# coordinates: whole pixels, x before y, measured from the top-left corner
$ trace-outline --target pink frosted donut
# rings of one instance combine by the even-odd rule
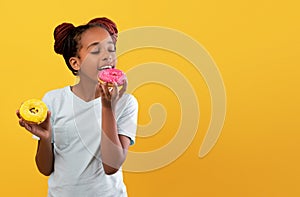
[[[118,69],[112,68],[108,68],[110,69],[105,69],[99,72],[98,75],[98,79],[100,83],[108,83],[109,86],[113,86],[113,83],[116,82],[118,86],[122,86],[124,83],[125,78],[126,80],[126,76],[124,72]]]

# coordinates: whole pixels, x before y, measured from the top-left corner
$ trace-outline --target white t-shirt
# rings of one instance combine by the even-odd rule
[[[52,141],[54,145],[54,170],[50,176],[48,182],[48,197],[127,197],[126,188],[123,181],[123,175],[121,169],[113,175],[106,175],[103,169],[100,152],[101,128],[101,98],[86,102],[74,94],[69,86],[63,88],[51,91],[46,94],[43,99],[51,112],[51,123],[53,136]],[[136,131],[138,104],[135,98],[129,94],[124,94],[118,102],[115,113],[116,117],[118,133],[129,137],[132,145],[134,143]]]

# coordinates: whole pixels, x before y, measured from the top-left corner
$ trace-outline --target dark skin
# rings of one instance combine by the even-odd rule
[[[125,81],[123,86],[119,91],[117,84],[113,84],[113,87],[109,87],[108,84],[100,84],[98,81],[97,76],[99,68],[110,65],[114,68],[116,63],[115,56],[115,47],[108,32],[102,28],[98,27],[93,27],[82,34],[80,46],[82,46],[76,57],[72,57],[69,61],[74,70],[78,70],[78,74],[81,82],[71,87],[72,92],[84,101],[90,101],[95,99],[101,97],[102,109],[102,122],[101,153],[103,167],[106,174],[110,175],[117,172],[125,160],[127,155],[128,149],[130,145],[130,140],[127,136],[119,135],[117,129],[117,125],[115,117],[115,108],[119,100],[123,95],[127,88],[127,81]],[[17,115],[19,119],[19,124],[31,133],[39,137],[39,139],[36,155],[36,164],[40,172],[48,177],[53,172],[54,168],[54,162],[53,145],[51,142],[52,130],[51,132],[50,119],[51,113],[48,112],[46,121],[38,125],[26,123],[20,116],[19,112],[17,110]]]
[[[48,176],[53,172],[54,164],[53,144],[51,142],[51,138],[50,119],[51,113],[52,112],[48,111],[46,120],[42,123],[38,125],[36,124],[28,123],[20,116],[19,109],[16,113],[19,119],[19,123],[21,127],[23,127],[27,130],[34,135],[38,136],[40,139],[38,143],[38,145],[35,159],[37,166],[39,170],[43,175]]]

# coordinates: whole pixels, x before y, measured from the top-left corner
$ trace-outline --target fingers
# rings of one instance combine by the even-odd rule
[[[117,101],[120,97],[119,96],[119,91],[117,83],[113,82],[115,83],[112,83],[112,87],[108,87],[107,85],[106,89],[107,88],[106,94],[107,92],[107,99],[113,102],[113,101]]]
[[[113,85],[112,92],[111,90],[111,95],[113,99],[118,98],[119,93],[117,83],[114,82]]]
[[[19,119],[19,125],[22,127],[24,127],[24,121],[21,116],[19,110],[18,111],[17,109],[16,114]]]
[[[37,128],[40,127],[36,124],[30,124],[25,122],[24,124],[24,128],[34,135],[40,137],[41,137],[41,131]]]
[[[120,91],[119,92],[119,97],[121,98],[125,92],[126,92],[128,83],[127,78],[126,80],[125,78],[124,83]]]
[[[24,121],[21,119],[19,119],[19,125],[22,127],[24,127]]]
[[[121,88],[120,91],[117,83],[113,83],[113,87],[107,85],[109,84],[106,83],[100,84],[100,93],[101,97],[108,101],[116,101],[121,98],[126,91],[127,90],[127,86],[128,82],[127,79],[124,79],[124,83]]]
[[[100,94],[101,92],[101,97],[102,97],[107,100],[110,100],[111,98],[111,96],[108,85],[106,84],[108,83],[103,83],[105,84],[101,84],[101,89]]]
[[[19,125],[24,128],[29,132],[34,135],[39,137],[41,139],[47,139],[51,138],[51,125],[50,121],[51,117],[51,112],[49,111],[47,111],[47,116],[45,120],[45,121],[40,124],[32,123],[27,122],[21,117],[20,112],[19,110],[16,110],[16,114],[19,119]]]
[[[47,111],[47,117],[45,121],[49,123],[50,123],[51,112],[49,111]]]
[[[96,86],[95,97],[96,98],[101,97],[101,88],[100,83]]]
[[[51,112],[49,111],[47,111],[47,116],[45,120],[45,121],[40,124],[42,128],[47,129],[45,130],[49,130],[50,126],[50,124]]]
[[[32,134],[40,138],[40,139],[45,138],[48,136],[50,136],[49,133],[51,133],[47,129],[42,127],[42,124],[45,124],[46,121],[45,121],[41,124],[40,125],[33,123],[28,123],[22,120],[19,121],[21,122],[19,122],[21,126],[22,126],[28,131]]]
[[[19,119],[21,118],[20,113],[19,109],[18,111],[17,109],[16,114]]]
[[[32,133],[32,125],[29,124],[24,122],[23,120],[23,122],[24,128],[30,132]]]

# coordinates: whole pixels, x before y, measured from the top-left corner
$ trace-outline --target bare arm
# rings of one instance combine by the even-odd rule
[[[114,112],[115,107],[117,102],[122,96],[126,90],[127,86],[127,80],[120,91],[120,93],[115,83],[113,90],[109,92],[107,85],[101,85],[101,90],[102,112],[102,126],[101,149],[101,153],[103,166],[106,174],[113,174],[119,170],[126,158],[128,149],[130,144],[130,140],[128,137],[118,134],[116,120]]]
[[[50,142],[52,141],[40,139],[38,143],[37,151],[36,154],[35,158],[36,164],[39,170],[43,175],[48,176],[53,172],[54,168],[54,161],[53,148],[53,144]]]
[[[102,128],[101,147],[101,151],[103,163],[103,166],[106,174],[113,174],[118,171],[118,170],[126,159],[128,149],[130,144],[130,140],[127,136],[119,135],[117,130],[116,121],[112,110],[108,108],[103,108],[102,111]]]

